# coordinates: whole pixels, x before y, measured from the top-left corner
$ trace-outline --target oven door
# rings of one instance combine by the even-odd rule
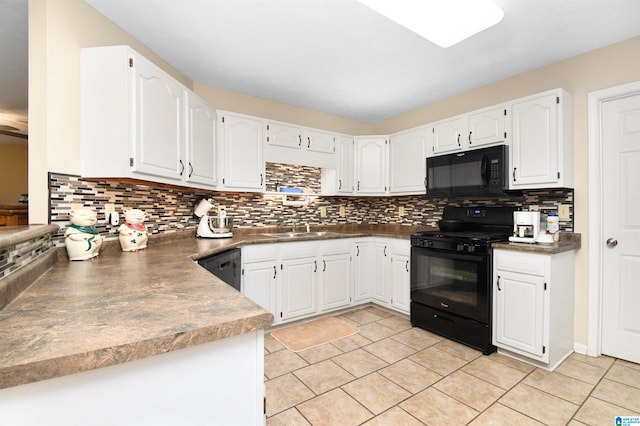
[[[423,305],[455,314],[484,323],[489,323],[490,308],[491,258],[490,254],[477,254],[445,251],[416,247],[411,247],[411,301]]]

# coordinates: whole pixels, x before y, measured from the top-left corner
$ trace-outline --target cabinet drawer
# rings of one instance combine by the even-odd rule
[[[243,263],[247,263],[264,261],[275,260],[278,256],[279,244],[256,244],[254,245],[248,245],[242,247],[242,259]]]
[[[496,270],[502,270],[522,273],[530,275],[545,276],[549,263],[549,259],[547,255],[517,252],[506,250],[494,250]]]

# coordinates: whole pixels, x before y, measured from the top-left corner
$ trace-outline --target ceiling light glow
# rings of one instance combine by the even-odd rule
[[[359,0],[361,3],[443,48],[449,47],[498,23],[502,20],[504,13],[492,0]]]

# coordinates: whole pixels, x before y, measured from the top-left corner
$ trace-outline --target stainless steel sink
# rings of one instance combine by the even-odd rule
[[[320,232],[288,232],[276,233],[264,234],[271,237],[280,238],[286,238],[290,239],[297,238],[303,238],[322,237],[339,236],[343,234],[335,232],[318,231]]]

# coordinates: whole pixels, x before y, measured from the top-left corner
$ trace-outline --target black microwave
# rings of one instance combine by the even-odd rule
[[[431,157],[426,159],[426,191],[428,197],[445,197],[449,198],[470,197],[482,197],[502,195],[508,191],[508,148],[506,144]]]

